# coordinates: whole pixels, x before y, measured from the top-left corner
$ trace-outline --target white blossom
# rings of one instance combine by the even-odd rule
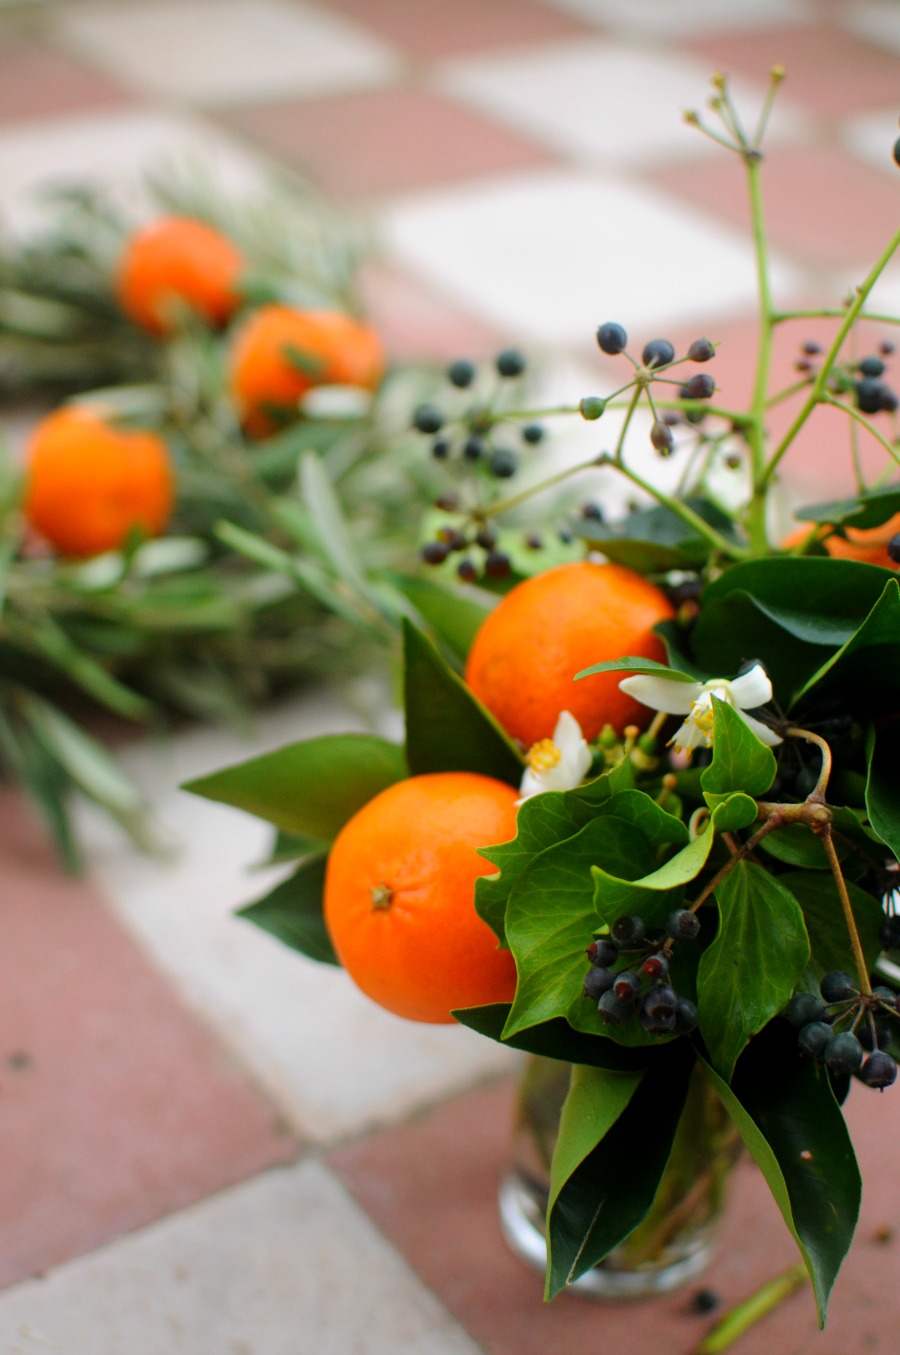
[[[735,679],[715,678],[704,683],[685,681],[675,676],[669,677],[662,673],[636,675],[626,678],[619,683],[620,689],[645,705],[668,714],[681,714],[687,717],[671,740],[676,752],[689,751],[695,748],[712,745],[714,724],[713,699],[725,701],[735,709],[743,721],[765,745],[774,746],[782,742],[782,738],[760,721],[749,715],[747,711],[763,705],[772,699],[772,684],[762,664],[755,664],[750,670]]]
[[[526,755],[527,768],[521,781],[519,805],[534,795],[547,791],[565,791],[580,785],[591,766],[592,755],[578,722],[570,712],[564,710],[559,716],[552,738],[546,738],[533,745]]]

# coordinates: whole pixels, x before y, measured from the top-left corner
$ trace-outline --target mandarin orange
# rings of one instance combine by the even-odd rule
[[[176,326],[179,306],[186,306],[212,326],[222,326],[239,304],[238,280],[245,267],[244,258],[235,245],[220,232],[200,221],[182,217],[166,217],[155,220],[131,235],[119,262],[116,283],[117,296],[124,310],[137,324],[157,335],[169,334]]]

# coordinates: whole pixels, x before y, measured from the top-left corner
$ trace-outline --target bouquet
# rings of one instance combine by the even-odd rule
[[[556,1131],[546,1201],[547,1297],[557,1294],[637,1236],[654,1212],[701,1086],[728,1117],[766,1179],[811,1278],[821,1323],[857,1218],[862,1185],[840,1104],[894,1083],[900,1042],[897,893],[900,810],[895,769],[900,748],[900,491],[895,397],[887,372],[894,318],[873,308],[877,280],[900,244],[899,230],[848,301],[807,312],[779,310],[771,296],[761,195],[762,136],[780,69],[757,128],[746,136],[723,77],[714,80],[715,137],[743,160],[749,184],[759,283],[759,342],[751,402],[733,409],[716,400],[715,343],[700,335],[683,353],[662,337],[633,346],[618,319],[598,326],[598,346],[622,365],[619,389],[541,413],[512,403],[526,359],[515,349],[498,354],[493,374],[454,362],[445,397],[415,409],[413,423],[454,480],[425,518],[422,577],[407,579],[403,653],[404,744],[356,733],[301,742],[192,782],[187,789],[268,819],[295,865],[276,889],[242,913],[304,953],[343,966],[369,997],[411,1020],[458,1022],[571,1071]],[[773,536],[773,502],[783,464],[811,416],[825,404],[846,417],[850,489],[844,499],[797,507],[795,532]],[[526,449],[540,445],[549,417],[588,421],[603,451],[508,493],[519,455],[508,443],[518,433]],[[623,478],[640,500],[616,522],[592,501],[577,510],[558,496],[570,479],[600,466]],[[772,389],[772,334],[813,315],[831,320],[829,344],[799,343],[796,380]],[[886,337],[860,358],[850,342],[861,320],[876,317]],[[865,437],[884,452],[884,474],[864,481],[858,443]],[[773,404],[793,401],[790,428],[774,443],[766,430]],[[648,453],[681,466],[674,490],[647,464]],[[649,412],[649,449],[636,438],[638,411]],[[602,430],[620,415],[609,444]]]

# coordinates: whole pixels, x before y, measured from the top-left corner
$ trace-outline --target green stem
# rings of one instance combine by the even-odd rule
[[[647,493],[660,504],[671,511],[707,541],[717,550],[728,558],[737,560],[747,558],[751,554],[745,547],[737,545],[723,536],[686,504],[670,497],[648,482],[624,464],[615,460],[614,456],[604,453],[590,464],[597,466],[609,465],[613,467],[638,487]]]
[[[624,469],[622,465],[622,455],[625,440],[630,423],[640,397],[641,389],[640,385],[636,385],[631,398],[629,402],[617,442],[613,458],[617,467]]]
[[[766,434],[765,423],[773,337],[772,307],[759,155],[749,153],[744,156],[750,204],[756,268],[760,323],[755,376],[749,412],[751,416],[745,435],[751,456],[752,493],[747,511],[747,530],[753,554],[764,554],[768,547],[766,519]]]
[[[574,475],[605,464],[606,453],[600,455],[562,470],[535,485],[523,490],[500,501],[489,505],[484,509],[482,516],[498,516],[554,485],[560,483]]]
[[[730,1310],[694,1351],[694,1355],[720,1355],[742,1336],[757,1322],[774,1309],[807,1281],[808,1276],[805,1264],[800,1261],[766,1283],[753,1294]]]
[[[865,303],[879,277],[900,245],[900,230],[897,230],[859,288],[852,302],[843,314],[843,320],[813,384],[808,397],[771,457],[762,477],[762,487],[767,486],[781,460],[821,399],[831,372],[846,338],[863,309]]]
[[[866,996],[873,995],[867,967],[844,877],[833,841],[831,825],[827,824],[817,835],[822,843],[826,853],[841,903],[844,915],[859,980],[861,993]]]
[[[886,440],[865,416],[860,411],[827,393],[822,398],[821,403],[830,405],[842,411],[867,431],[873,438],[879,442],[896,464],[900,465],[900,454],[894,446]]]
[[[835,308],[825,307],[786,311],[775,311],[772,315],[773,323],[778,324],[787,321],[809,318],[843,318],[847,313],[846,308]],[[900,325],[900,316],[894,315],[860,311],[859,318],[873,323]]]

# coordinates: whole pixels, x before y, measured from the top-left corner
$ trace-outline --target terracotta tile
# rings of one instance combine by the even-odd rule
[[[764,161],[762,183],[768,229],[772,243],[807,264],[827,268],[867,265],[878,256],[897,226],[897,185],[889,176],[861,163],[841,148],[823,145],[771,147]],[[671,165],[649,175],[655,184],[744,228],[750,225],[745,176],[738,158],[724,153],[714,160]],[[885,145],[885,160],[890,155],[890,142]],[[900,67],[898,63],[898,90],[900,86]]]
[[[0,859],[3,863],[0,1106],[4,1151],[0,1177],[0,1286],[33,1274],[295,1155],[295,1142],[276,1124],[274,1113],[202,1027],[177,1002],[168,986],[114,921],[88,885],[63,876],[30,814],[9,790],[0,797]]]
[[[125,89],[106,77],[94,73],[52,49],[30,41],[3,40],[0,44],[0,124],[126,105],[134,102]]]
[[[900,58],[837,28],[820,25],[788,25],[717,33],[685,43],[692,51],[708,59],[711,67],[730,73],[744,73],[762,81],[773,65],[783,64],[787,74],[784,89],[794,103],[803,104],[822,114],[836,116],[872,107],[895,105],[900,81]]]
[[[851,493],[854,482],[851,456],[850,419],[839,410],[821,407],[813,413],[782,463],[781,476],[791,501],[796,504],[816,502]],[[705,368],[717,381],[716,404],[738,410],[746,409],[752,392],[759,332],[753,317],[727,324],[713,323],[706,327],[707,336],[719,344],[715,357]],[[800,346],[809,339],[827,349],[836,331],[838,321],[818,319],[789,321],[776,328],[769,391],[774,394],[801,378],[794,365],[802,357]],[[775,447],[788,430],[802,403],[805,392],[801,392],[772,408],[768,422],[771,447]],[[887,468],[887,455],[875,440],[860,429],[858,444],[863,473],[872,481]],[[880,340],[893,337],[890,328],[866,324],[858,329],[857,350],[860,356],[876,352]],[[699,336],[700,329],[670,334],[678,352],[684,352],[692,339]],[[874,426],[888,437],[892,428],[889,419],[884,414],[873,417]],[[897,373],[897,359],[887,359]],[[890,364],[885,377],[890,380]]]
[[[224,118],[230,128],[244,134],[268,151],[309,176],[334,198],[350,200],[430,186],[547,163],[551,156],[517,133],[503,129],[489,119],[430,94],[410,87],[280,103],[230,111]]]
[[[535,0],[459,0],[451,4],[424,3],[420,0],[331,0],[330,6],[400,46],[411,56],[422,59],[438,58],[480,50],[520,44],[554,41],[590,31],[574,18]]]
[[[501,346],[501,338],[489,325],[461,309],[454,307],[408,276],[383,264],[371,264],[364,271],[361,281],[367,312],[380,333],[393,360],[400,362],[427,362],[452,360],[461,356],[480,357],[491,354]]]
[[[603,1348],[625,1351],[652,1350],[660,1355],[688,1355],[716,1319],[693,1314],[689,1296],[701,1286],[713,1288],[727,1306],[739,1301],[796,1258],[796,1250],[760,1175],[748,1160],[736,1171],[718,1253],[706,1273],[687,1290],[649,1302],[604,1304],[567,1294],[547,1306],[542,1303],[542,1280],[507,1251],[497,1223],[496,1190],[504,1164],[511,1119],[513,1086],[502,1083],[461,1097],[420,1119],[333,1153],[330,1162],[372,1217],[489,1355],[543,1355],[549,1350],[572,1352],[593,1349],[601,1331]],[[853,1088],[848,1114],[863,1164],[867,1193],[855,1245],[835,1288],[828,1330],[819,1336],[811,1294],[805,1288],[741,1340],[741,1355],[766,1355],[813,1350],[819,1355],[856,1355],[893,1350],[895,1315],[883,1296],[892,1293],[899,1241],[876,1242],[879,1229],[895,1229],[900,1221],[900,1182],[892,1168],[900,1119],[900,1101]]]

